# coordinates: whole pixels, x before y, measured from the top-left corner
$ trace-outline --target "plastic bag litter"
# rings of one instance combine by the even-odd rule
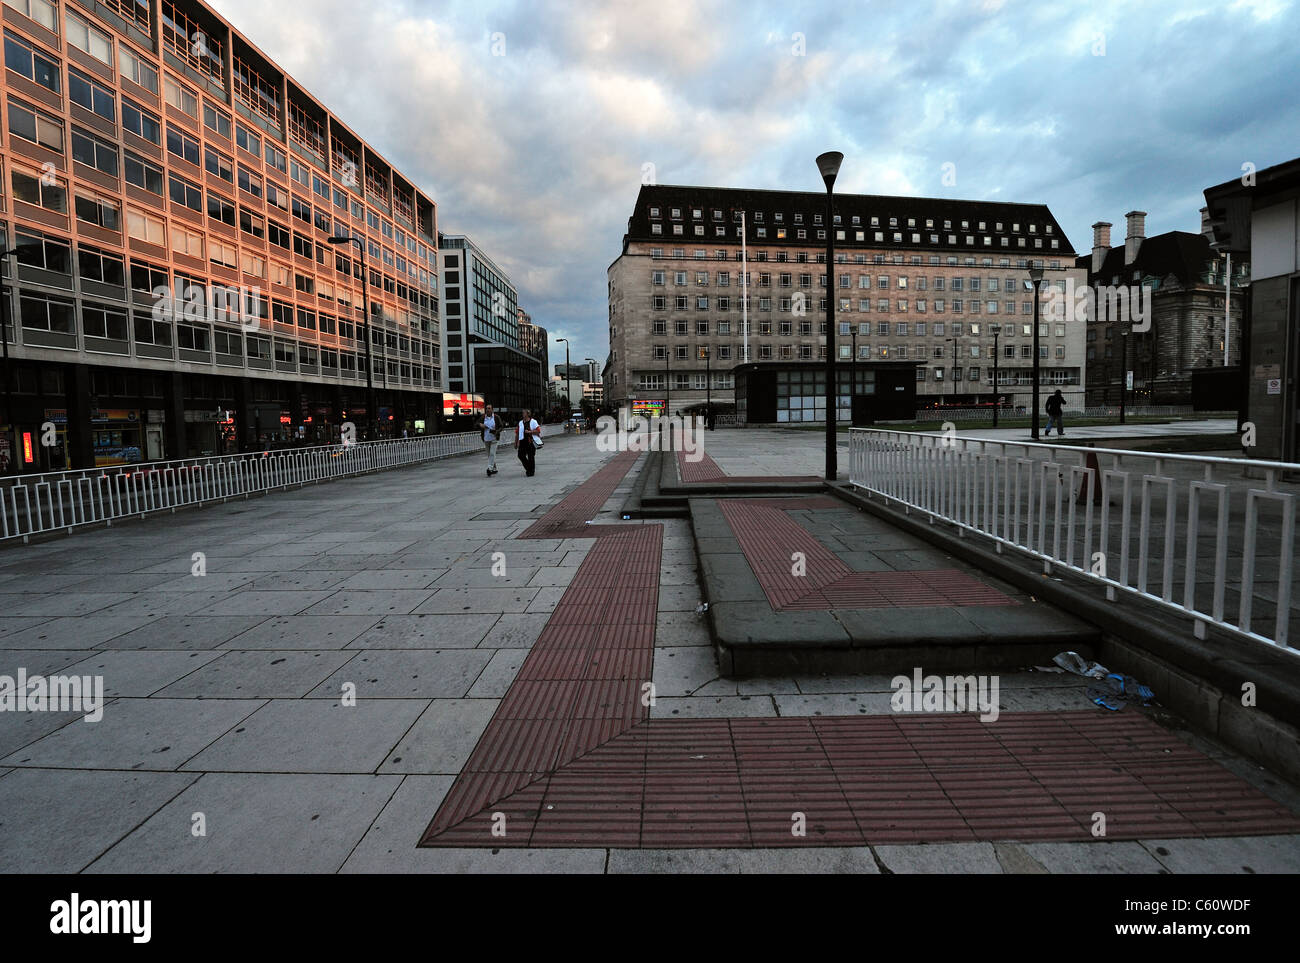
[[[1053,662],[1064,670],[1080,676],[1097,679],[1103,679],[1109,674],[1109,670],[1097,663],[1083,659],[1078,653],[1070,651],[1060,653],[1053,658]]]

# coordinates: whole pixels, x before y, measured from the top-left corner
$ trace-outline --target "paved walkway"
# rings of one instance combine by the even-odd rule
[[[701,617],[694,545],[686,522],[623,523],[617,513],[636,470],[630,457],[601,455],[588,437],[549,442],[532,480],[508,467],[487,482],[479,458],[458,459],[102,530],[0,554],[0,672],[101,674],[111,700],[100,723],[61,713],[0,713],[0,870],[97,872],[574,870],[1037,871],[1297,871],[1300,849],[1286,810],[1300,811],[1295,791],[1214,745],[1131,712],[1109,717],[1088,706],[1075,679],[1039,673],[1002,676],[1004,728],[987,733],[969,716],[893,716],[887,678],[720,679]],[[1136,804],[1145,822],[1096,842],[1076,814],[1094,803]],[[1055,833],[1005,832],[1017,792]],[[1167,757],[1180,785],[1153,782],[1135,766],[1141,755]],[[787,451],[780,474],[816,474],[817,438],[809,451]],[[1094,795],[1070,800],[1078,769],[1094,773]],[[791,834],[792,813],[804,812],[807,836]],[[641,703],[648,659],[655,704]],[[1224,826],[1223,808],[1254,820]],[[492,835],[496,811],[505,812],[504,836]],[[982,787],[955,773],[985,772]]]

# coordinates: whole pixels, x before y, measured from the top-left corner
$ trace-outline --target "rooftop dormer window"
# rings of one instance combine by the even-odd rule
[[[652,218],[659,218],[661,215],[660,208],[656,207],[649,207],[649,216]]]
[[[681,219],[681,210],[674,207],[671,211],[671,219]]]

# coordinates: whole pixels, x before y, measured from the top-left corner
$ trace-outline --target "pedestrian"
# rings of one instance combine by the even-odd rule
[[[521,418],[516,427],[515,436],[515,444],[517,451],[517,456],[525,468],[526,476],[531,477],[535,474],[535,463],[536,441],[541,436],[541,429],[537,421],[533,419],[529,409],[524,409]]]
[[[1059,437],[1064,435],[1062,414],[1064,406],[1064,400],[1061,390],[1057,389],[1053,395],[1049,397],[1045,404],[1048,420],[1045,436],[1049,435],[1054,422],[1057,428]]]
[[[498,473],[496,462],[496,454],[503,424],[499,416],[495,415],[492,405],[485,405],[484,415],[476,422],[482,434],[482,440],[488,455],[487,478]]]

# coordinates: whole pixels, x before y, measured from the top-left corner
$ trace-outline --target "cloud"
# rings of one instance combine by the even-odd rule
[[[514,279],[524,308],[554,335],[574,337],[573,354],[603,359],[608,352],[605,270],[618,253],[646,163],[653,163],[658,182],[820,190],[813,158],[827,148],[845,152],[840,191],[1046,202],[1081,253],[1090,243],[1092,221],[1121,222],[1125,210],[1147,209],[1149,233],[1198,229],[1202,189],[1236,175],[1245,160],[1262,167],[1296,156],[1300,108],[1289,94],[1300,82],[1300,13],[1285,0],[1237,0],[1229,4],[1034,3],[1005,0],[940,0],[931,4],[795,5],[759,0],[433,3],[422,0],[278,0],[270,18],[263,0],[214,0],[220,12],[437,201],[442,230],[469,233]],[[954,164],[956,184],[942,183],[946,163]],[[493,38],[504,41],[504,56],[493,56]]]

